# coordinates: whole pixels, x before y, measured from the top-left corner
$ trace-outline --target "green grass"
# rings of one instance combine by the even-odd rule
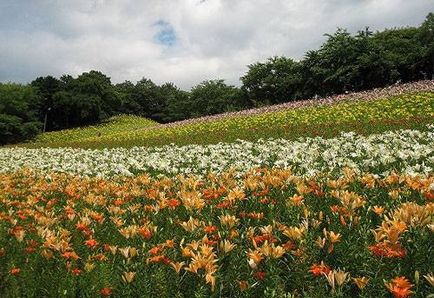
[[[420,92],[369,101],[344,102],[332,105],[326,105],[293,109],[255,115],[234,116],[206,122],[191,123],[169,127],[162,126],[148,129],[137,129],[141,125],[121,125],[114,122],[105,126],[101,136],[96,136],[97,128],[90,128],[52,133],[40,136],[35,142],[23,145],[27,147],[63,147],[102,148],[144,146],[158,146],[172,143],[180,145],[191,144],[209,144],[221,142],[230,142],[237,139],[254,140],[261,138],[279,138],[294,139],[300,137],[314,136],[333,137],[344,131],[354,131],[361,134],[379,133],[388,130],[408,128],[417,129],[422,129],[428,124],[434,123],[434,92]]]
[[[131,115],[120,115],[109,118],[107,121],[97,125],[84,127],[44,133],[39,135],[32,143],[39,144],[66,143],[71,141],[75,142],[79,142],[96,137],[100,134],[103,137],[111,137],[114,135],[121,133],[126,133],[138,129],[144,129],[158,124],[158,123],[149,119]]]

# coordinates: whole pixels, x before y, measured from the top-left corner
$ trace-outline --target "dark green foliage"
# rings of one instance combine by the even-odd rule
[[[286,102],[300,98],[300,92],[301,80],[299,68],[299,64],[290,58],[280,57],[272,57],[274,58],[269,58],[267,62],[263,63],[258,62],[249,66],[249,70],[247,74],[241,78],[243,84],[243,88],[247,93],[252,103],[256,105],[271,104]]]
[[[189,98],[189,93],[178,88],[172,83],[166,83],[159,87],[160,96],[164,99],[164,104],[163,108],[158,115],[159,119],[165,123],[170,122],[187,119],[187,118],[191,117],[191,112],[189,109],[190,105]]]
[[[423,65],[424,73],[431,74],[431,78],[434,79],[434,13],[429,13],[426,18],[424,22],[421,26],[418,33],[419,34],[418,38],[424,47]]]
[[[47,130],[55,130],[80,126],[97,123],[111,116],[119,113],[120,100],[111,83],[110,78],[98,71],[92,71],[82,74],[75,79],[68,75],[64,75],[58,80],[50,76],[38,78],[31,83],[37,90],[42,103],[39,113],[40,120],[43,121],[47,113]]]
[[[197,117],[205,115],[210,115],[227,112],[238,110],[247,107],[243,100],[241,92],[237,87],[225,85],[224,80],[208,80],[210,81],[205,81],[192,88],[190,95],[189,109],[191,117]]]
[[[120,105],[119,109],[122,114],[127,114],[142,115],[144,114],[143,109],[143,108],[137,101],[136,102],[132,96],[135,86],[132,82],[128,81],[125,81],[125,82],[118,84],[115,85],[115,92],[116,92],[121,104]]]
[[[115,86],[116,91],[121,101],[120,112],[126,114],[133,114],[149,118],[161,122],[168,122],[185,119],[189,117],[188,110],[188,93],[179,89],[173,83],[166,83],[160,86],[148,79],[143,78],[134,85],[131,81],[126,81]]]
[[[139,81],[136,84],[129,95],[131,100],[135,102],[140,105],[143,111],[141,115],[155,120],[159,117],[156,114],[163,109],[164,103],[164,97],[160,96],[159,87],[153,82],[149,79],[144,78]]]
[[[25,86],[17,84],[0,84],[0,145],[17,142],[34,137],[40,130],[41,124],[36,117],[40,102],[38,97],[31,86]]]
[[[41,104],[38,115],[39,119],[42,121],[44,120],[46,112],[53,107],[54,101],[54,94],[57,92],[62,90],[61,85],[61,81],[51,76],[44,77],[39,77],[32,82],[31,81],[31,86],[33,86],[37,92],[41,100]],[[50,116],[50,120],[47,124],[46,130],[52,130],[53,128],[54,122]]]
[[[182,91],[172,83],[166,83],[160,86],[148,79],[143,78],[135,84],[127,81],[115,86],[117,94],[121,101],[121,105],[120,112],[128,114],[134,114],[146,117],[156,121],[165,123],[180,120],[242,109],[248,106],[240,89],[233,86],[226,85],[223,80],[215,80],[205,81],[192,88],[191,92]]]
[[[270,58],[264,63],[257,63],[250,65],[247,73],[242,77],[243,89],[247,91],[250,100],[257,105],[266,105],[272,103],[286,102],[299,99],[365,90],[389,85],[399,82],[406,82],[432,78],[434,73],[434,14],[430,13],[423,24],[419,27],[395,28],[373,33],[367,28],[352,36],[347,30],[339,28],[334,34],[326,34],[327,38],[326,42],[317,50],[308,51],[301,61],[296,62],[289,58],[281,57]]]

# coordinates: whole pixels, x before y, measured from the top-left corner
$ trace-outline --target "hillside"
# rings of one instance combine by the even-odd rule
[[[46,147],[102,148],[145,146],[159,146],[173,143],[178,145],[195,144],[214,144],[220,142],[232,142],[238,139],[254,141],[263,138],[277,138],[294,139],[300,137],[317,136],[332,137],[346,131],[354,131],[361,134],[379,133],[384,131],[405,128],[421,128],[433,122],[434,110],[434,81],[423,81],[364,92],[342,95],[316,100],[309,100],[298,102],[294,102],[262,108],[193,119],[161,125],[146,119],[135,117],[117,117],[114,121],[99,126],[48,133],[40,135],[35,141],[22,145],[29,148]]]
[[[114,135],[125,132],[154,126],[158,124],[157,122],[137,116],[129,115],[118,115],[120,116],[115,116],[108,119],[102,123],[97,125],[71,129],[49,132],[41,134],[32,142],[37,144],[67,142],[72,141],[77,142],[98,136],[111,137]]]
[[[175,293],[175,297],[389,297],[389,293],[416,290],[421,298],[432,292],[434,277],[432,270],[434,218],[434,93],[433,82],[421,82],[392,88],[226,114],[163,125],[138,117],[118,116],[101,125],[48,133],[21,147],[0,148],[0,279],[5,276],[5,286],[0,287],[0,297],[58,297],[72,292],[71,297],[159,297],[161,293]],[[62,147],[32,149],[23,147]]]

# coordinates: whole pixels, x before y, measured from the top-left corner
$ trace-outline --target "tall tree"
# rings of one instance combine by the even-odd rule
[[[434,80],[434,13],[429,13],[420,28],[419,38],[424,48],[424,56],[423,71],[426,76]]]
[[[354,63],[360,55],[360,44],[357,39],[350,34],[347,30],[339,28],[334,34],[325,34],[328,38],[326,42],[321,46],[319,50],[308,52],[303,62],[302,60],[305,89],[309,90],[306,92],[309,96],[313,93],[321,95],[340,93],[354,88],[353,84],[353,77],[357,75],[357,68]]]
[[[190,98],[190,105],[189,109],[192,117],[196,117],[205,115],[209,115],[226,112],[238,110],[242,104],[241,92],[238,88],[225,84],[224,80],[219,79],[217,80],[212,80],[204,81],[191,89]]]
[[[143,116],[144,114],[143,107],[134,99],[132,95],[134,92],[135,85],[130,81],[126,81],[115,85],[115,91],[120,101],[120,105],[118,109],[119,112],[125,114],[131,114]]]
[[[383,54],[382,58],[386,60],[391,65],[390,74],[391,79],[395,81],[411,81],[421,79],[424,77],[421,71],[423,67],[423,61],[424,49],[417,37],[419,32],[418,28],[413,28],[388,29],[373,35],[373,41]]]
[[[34,87],[41,99],[41,103],[40,108],[38,114],[39,120],[43,122],[47,119],[46,127],[46,131],[54,130],[55,127],[51,111],[53,107],[53,101],[55,93],[62,90],[61,82],[57,79],[52,76],[48,76],[44,77],[39,77],[32,81],[30,85]],[[47,115],[50,114],[50,117]]]
[[[249,65],[247,74],[241,77],[243,88],[247,93],[252,104],[257,105],[266,105],[290,101],[298,99],[301,95],[299,91],[301,80],[299,70],[299,64],[290,58],[282,57],[271,57],[264,63],[259,62]]]
[[[79,126],[97,123],[117,113],[120,105],[120,100],[109,78],[101,72],[92,70],[92,71],[83,73],[75,79],[69,75],[65,75],[60,78],[59,85],[59,89],[52,97],[52,108],[49,116],[55,129],[59,129]]]
[[[162,120],[159,120],[166,123],[170,122],[187,119],[191,116],[190,105],[189,93],[181,90],[172,83],[165,83],[159,87],[159,90],[161,98],[164,98],[164,105],[163,109],[159,115],[158,113],[158,118]]]
[[[9,83],[5,84],[0,83],[0,144],[5,144],[19,142],[33,137],[41,130],[41,122],[38,121],[37,115],[40,103],[40,98],[32,87]]]

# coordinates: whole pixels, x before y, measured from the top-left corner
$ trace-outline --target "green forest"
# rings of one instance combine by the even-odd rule
[[[230,86],[222,79],[204,81],[185,92],[172,83],[158,85],[151,80],[144,78],[135,83],[128,81],[116,84],[112,83],[110,77],[99,71],[93,70],[83,73],[77,77],[66,74],[58,78],[52,76],[38,77],[28,84],[8,83],[0,83],[0,144],[11,144],[31,139],[42,131],[53,131],[99,123],[116,114],[131,114],[146,117],[161,123],[165,123],[209,115],[311,98],[318,98],[340,93],[355,92],[400,83],[434,78],[434,13],[429,13],[423,23],[418,27],[392,28],[381,31],[373,32],[368,27],[353,34],[339,27],[333,34],[326,34],[327,39],[318,49],[308,51],[301,60],[297,61],[289,57],[271,57],[265,61],[248,65],[247,71],[241,78],[241,87]]]

